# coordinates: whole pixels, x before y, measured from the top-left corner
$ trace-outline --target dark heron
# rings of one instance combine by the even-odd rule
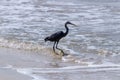
[[[55,51],[55,46],[56,48],[56,49],[60,50],[63,54],[63,56],[66,55],[68,55],[64,53],[62,49],[58,48],[57,46],[59,42],[59,40],[66,36],[68,34],[69,30],[70,29],[66,26],[69,24],[76,26],[76,25],[68,21],[65,23],[65,27],[66,31],[67,32],[59,31],[55,33],[50,36],[49,36],[44,39],[46,41],[44,42],[49,41],[54,42],[53,49],[54,52],[58,55]]]

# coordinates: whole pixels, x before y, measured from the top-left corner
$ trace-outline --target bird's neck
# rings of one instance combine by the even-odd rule
[[[69,27],[68,29],[67,24],[65,24],[66,31],[64,36],[66,36],[68,34],[69,30]]]

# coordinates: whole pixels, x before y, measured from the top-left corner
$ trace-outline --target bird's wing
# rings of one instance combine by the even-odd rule
[[[57,32],[51,35],[50,37],[52,38],[56,38],[60,37],[64,34],[63,31],[58,31],[60,32]]]

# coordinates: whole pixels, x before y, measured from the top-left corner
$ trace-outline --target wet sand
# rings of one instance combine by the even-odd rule
[[[47,62],[47,56],[43,56],[42,53],[39,57],[39,53],[36,52],[35,54],[29,51],[18,50],[6,48],[0,48],[0,80],[31,80],[35,79],[31,76],[19,73],[17,70],[17,69],[22,68],[34,68],[34,67],[36,68],[48,66],[49,67],[48,65],[51,63]],[[50,61],[50,56],[49,59]]]
[[[0,80],[32,80],[32,77],[27,76],[19,73],[17,72],[15,72],[17,71],[9,68],[0,68]]]
[[[92,67],[85,65],[87,66],[81,66],[81,64],[78,64],[70,62],[65,62],[59,57],[52,54],[46,55],[41,53],[45,51],[38,52],[26,51],[21,50],[17,50],[6,48],[0,48],[0,80],[119,80],[120,78],[120,66],[92,66]]]
[[[29,74],[28,75],[26,70],[26,72],[22,72],[19,70],[24,69],[26,69],[39,68],[37,69],[42,68],[54,68],[59,67],[63,65],[63,63],[61,63],[61,59],[60,57],[56,56],[54,55],[56,54],[51,54],[52,52],[49,53],[49,55],[47,55],[43,53],[44,51],[39,52],[29,51],[21,50],[6,48],[0,48],[0,80],[41,80],[41,79],[40,75],[39,78],[38,78],[33,75]],[[60,64],[57,63],[59,63],[60,61]]]

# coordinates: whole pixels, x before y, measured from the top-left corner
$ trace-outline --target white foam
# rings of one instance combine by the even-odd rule
[[[19,73],[26,75],[33,78],[32,80],[48,80],[40,76],[38,76],[34,74],[32,74],[33,70],[31,69],[26,69],[20,68],[22,69],[18,68],[20,69],[16,68],[12,68],[14,67],[12,65],[8,65],[4,67],[0,67],[1,68],[10,69],[8,68],[15,70]]]
[[[47,1],[47,4],[58,5],[75,5],[77,5],[71,2],[68,2],[65,4],[65,2],[59,1],[61,2],[55,1]]]
[[[64,49],[68,51],[69,51],[69,55],[70,53],[75,54],[79,54],[79,53],[74,51],[74,50],[67,48],[67,46],[62,46],[63,48]]]
[[[1,66],[0,67],[1,68],[8,68],[6,69],[11,68],[14,66],[7,64],[9,65]]]
[[[79,37],[83,39],[87,39],[88,38],[84,36],[86,35],[76,35],[74,36]]]
[[[17,49],[30,50],[41,50],[45,47],[40,45],[39,44],[35,44],[30,42],[22,42],[15,40],[9,40],[2,38],[0,38],[0,47],[14,48]],[[7,45],[6,46],[6,44],[7,44]]]
[[[31,77],[34,79],[32,80],[46,80],[46,79],[40,76],[34,75],[36,74],[32,74],[32,70],[30,69],[16,69],[17,71],[18,72]]]
[[[76,60],[74,56],[70,55],[66,56],[63,56],[62,59],[63,62],[74,62],[79,63],[77,62],[76,61]]]
[[[109,71],[116,70],[120,70],[120,65],[109,63],[107,64],[98,65],[94,65],[82,66],[73,66],[63,67],[63,69],[72,69],[73,70],[74,69],[80,71],[88,71],[92,72],[97,71]]]
[[[98,49],[94,46],[88,46],[88,49],[93,49],[91,50]]]
[[[55,68],[27,68],[17,69],[17,71],[23,74],[28,75],[34,77],[35,80],[39,79],[37,78],[40,77],[39,80],[41,78],[42,80],[42,77],[35,75],[36,74],[52,73],[69,73],[74,72],[85,71],[89,72],[100,71],[109,71],[116,70],[120,70],[120,64],[116,64],[109,62],[104,62],[104,64],[96,65],[94,63],[94,66],[91,62],[91,66],[89,63],[89,65],[79,66],[80,65],[74,66],[70,66]],[[45,80],[44,77],[43,80]]]
[[[34,79],[35,80],[41,79],[42,80],[47,80],[43,78],[43,77],[35,75],[36,74],[41,74],[56,73],[69,73],[76,72],[85,71],[89,72],[104,71],[109,71],[116,70],[120,70],[120,65],[93,65],[89,66],[72,66],[57,68],[35,68],[21,69],[17,69],[17,71],[23,74],[33,77]],[[35,74],[32,74],[33,73]]]
[[[91,65],[95,62],[89,62],[91,61],[86,62],[76,58],[75,56],[69,55],[67,56],[63,56],[62,58],[63,62],[72,62],[77,63],[83,65]]]

